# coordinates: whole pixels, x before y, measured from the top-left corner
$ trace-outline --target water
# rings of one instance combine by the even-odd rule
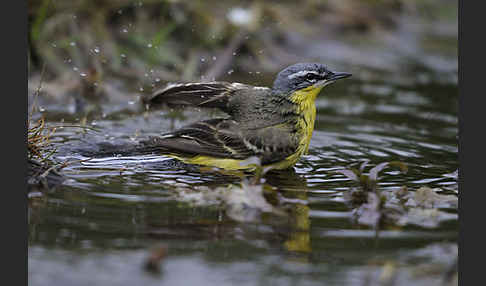
[[[287,216],[267,212],[252,214],[249,221],[236,221],[219,202],[200,197],[191,202],[188,197],[204,190],[210,194],[211,190],[241,182],[240,178],[177,164],[165,157],[149,156],[106,158],[83,162],[74,162],[84,158],[75,151],[81,148],[94,148],[100,142],[127,143],[174,129],[194,121],[219,115],[210,111],[189,109],[182,112],[164,109],[147,113],[127,101],[101,105],[101,110],[87,114],[86,123],[99,131],[65,127],[57,130],[51,139],[58,150],[53,159],[73,162],[63,170],[69,178],[61,187],[47,193],[33,192],[29,194],[29,232],[28,253],[29,281],[37,285],[139,285],[323,285],[374,285],[392,278],[394,285],[440,285],[457,256],[458,220],[455,216],[432,228],[411,225],[404,227],[390,227],[380,232],[378,238],[370,227],[351,222],[352,210],[345,202],[343,193],[357,185],[334,171],[354,166],[367,159],[371,167],[382,162],[399,161],[406,162],[410,170],[405,175],[393,169],[386,169],[380,176],[380,189],[394,191],[405,185],[412,191],[424,186],[443,189],[444,193],[458,194],[457,177],[453,173],[458,169],[457,84],[433,81],[401,83],[392,82],[386,74],[377,73],[374,81],[364,80],[359,75],[326,88],[316,102],[318,113],[309,155],[301,159],[293,171],[285,171],[266,176],[265,183],[270,190],[264,196]],[[81,123],[84,115],[70,113],[68,106],[43,104],[46,110],[43,114],[52,126]],[[161,273],[149,273],[143,266],[152,249],[161,245],[167,248],[167,255],[160,264]],[[453,208],[449,213],[458,214]]]

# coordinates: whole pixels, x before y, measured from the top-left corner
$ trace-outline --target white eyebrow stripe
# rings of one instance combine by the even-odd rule
[[[304,71],[300,71],[292,74],[288,76],[288,79],[292,79],[296,77],[299,77],[304,76],[308,74],[313,74],[318,75],[319,73],[315,71],[308,71],[302,70]]]

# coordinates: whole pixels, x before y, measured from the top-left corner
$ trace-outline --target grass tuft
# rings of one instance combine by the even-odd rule
[[[55,132],[56,128],[47,128],[43,117],[36,122],[32,124],[30,120],[28,122],[28,134],[27,138],[28,156],[29,159],[37,159],[41,161],[41,162],[47,160],[56,150],[50,147],[50,138],[54,132]]]

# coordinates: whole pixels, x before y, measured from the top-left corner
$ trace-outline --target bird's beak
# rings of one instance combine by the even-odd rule
[[[333,82],[340,79],[346,78],[351,76],[352,74],[344,72],[331,72],[326,75],[326,78],[325,78],[327,82]]]
[[[324,79],[319,82],[318,82],[317,86],[319,86],[323,87],[332,83],[340,79],[346,78],[351,76],[353,74],[342,72],[331,72],[327,73]]]

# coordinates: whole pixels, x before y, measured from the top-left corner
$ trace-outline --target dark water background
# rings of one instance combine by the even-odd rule
[[[133,142],[177,128],[197,120],[218,116],[214,111],[194,109],[179,111],[168,109],[146,111],[136,102],[142,93],[137,84],[115,80],[112,85],[120,85],[126,96],[99,103],[81,115],[73,111],[75,103],[39,98],[40,112],[34,118],[44,117],[50,126],[58,126],[50,141],[57,150],[52,159],[60,162],[71,161],[62,171],[70,179],[50,192],[29,192],[28,249],[29,284],[35,285],[379,285],[384,281],[393,285],[441,285],[457,258],[458,217],[456,208],[444,210],[451,215],[434,228],[417,225],[388,227],[376,234],[371,227],[351,222],[352,209],[346,203],[342,194],[357,185],[334,171],[355,166],[367,159],[371,167],[383,162],[400,161],[409,165],[407,174],[388,168],[380,174],[379,187],[384,190],[397,190],[404,185],[412,191],[424,186],[441,189],[442,193],[457,195],[458,143],[457,104],[458,100],[456,40],[454,36],[438,36],[430,26],[420,32],[420,49],[407,37],[418,29],[411,22],[398,34],[396,45],[377,43],[357,43],[352,39],[344,43],[325,41],[306,46],[307,58],[326,63],[333,69],[353,73],[353,77],[325,88],[316,101],[318,113],[308,156],[303,157],[293,170],[265,176],[265,184],[274,190],[269,199],[279,201],[277,208],[287,211],[287,217],[265,212],[254,215],[251,221],[242,221],[229,216],[226,209],[217,202],[196,194],[240,182],[241,178],[177,164],[168,158],[155,156],[111,157],[82,162],[78,149],[94,149],[101,142],[120,144]],[[231,71],[220,79],[270,86],[276,73],[260,71],[245,73]],[[160,265],[160,273],[147,272],[143,266],[152,249],[163,246],[168,253]],[[61,126],[85,124],[92,129]],[[424,47],[430,42],[434,43],[432,53]]]

